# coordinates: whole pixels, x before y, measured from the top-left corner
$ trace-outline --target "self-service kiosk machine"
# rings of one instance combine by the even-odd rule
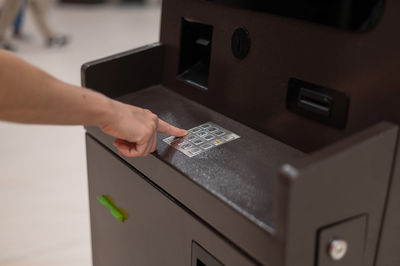
[[[242,0],[164,0],[162,8],[160,42],[84,64],[82,68],[82,84],[123,102],[149,109],[169,123],[189,130],[190,134],[180,140],[160,133],[156,152],[142,158],[127,158],[118,154],[112,144],[113,139],[97,128],[88,127],[86,136],[93,260],[94,266],[222,266],[266,265],[271,266],[400,266],[400,150],[399,146],[400,102],[400,0],[331,0],[325,1],[303,0],[262,1]]]

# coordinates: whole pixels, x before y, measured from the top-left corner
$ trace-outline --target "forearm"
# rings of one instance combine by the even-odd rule
[[[0,52],[0,120],[27,123],[77,125],[75,124],[94,125],[101,125],[103,119],[107,117],[112,110],[115,102],[108,98],[100,94],[90,90],[67,84],[56,79],[35,67],[25,62],[6,52]]]
[[[137,107],[117,102],[99,93],[86,89],[61,82],[35,67],[6,52],[0,50],[0,120],[4,120],[25,123],[69,125],[91,125],[98,126],[106,133],[116,138],[114,144],[124,156],[142,156],[154,151],[157,146],[157,132],[161,132],[179,137],[187,135],[187,131],[173,126],[163,121],[150,111]]]

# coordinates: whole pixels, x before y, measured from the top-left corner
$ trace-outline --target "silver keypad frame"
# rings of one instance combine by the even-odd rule
[[[240,136],[212,122],[208,122],[192,128],[188,130],[188,135],[184,137],[179,138],[172,136],[163,139],[164,142],[183,153],[189,157],[193,157],[197,155],[224,144],[240,138]]]

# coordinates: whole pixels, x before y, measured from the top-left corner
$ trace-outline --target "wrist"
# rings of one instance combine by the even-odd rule
[[[94,126],[103,127],[110,124],[115,118],[117,114],[117,106],[119,102],[116,101],[102,94],[97,92],[91,91],[91,92],[95,93],[94,101],[95,103],[93,106],[96,108],[93,110],[94,114],[92,117],[92,121],[90,121],[90,125]]]
[[[97,126],[102,127],[109,126],[112,122],[117,120],[118,112],[118,107],[121,103],[105,96],[104,97],[105,104],[100,113],[98,121]]]

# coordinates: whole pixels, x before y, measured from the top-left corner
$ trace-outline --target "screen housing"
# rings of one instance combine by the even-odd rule
[[[261,12],[265,12],[282,16],[304,20],[315,23],[322,24],[355,32],[364,32],[373,28],[379,21],[383,11],[385,0],[379,0],[298,0],[260,1],[258,0],[209,0],[209,2],[213,2],[239,8],[248,9]]]

